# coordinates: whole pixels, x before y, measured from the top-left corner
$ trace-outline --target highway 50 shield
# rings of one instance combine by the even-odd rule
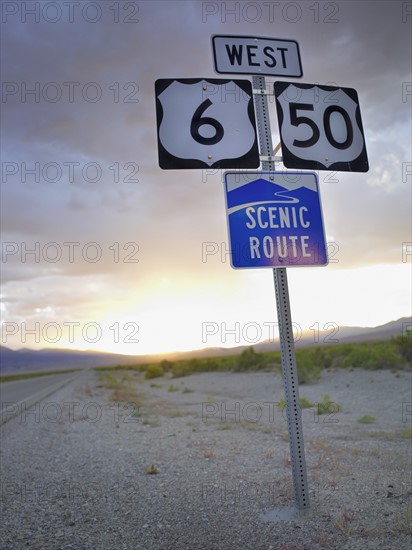
[[[289,168],[366,172],[369,168],[358,97],[355,89],[307,84],[298,84],[286,82],[276,82],[274,86],[284,165]]]

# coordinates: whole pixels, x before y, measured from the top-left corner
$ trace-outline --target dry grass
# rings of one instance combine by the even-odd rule
[[[411,512],[411,508],[408,504],[405,509],[396,513],[392,523],[386,527],[379,523],[362,527],[360,525],[356,526],[354,521],[359,522],[362,518],[356,515],[356,511],[349,509],[343,509],[340,513],[335,523],[335,527],[344,533],[345,536],[350,537],[361,537],[365,538],[369,537],[394,536],[401,534],[412,535]]]
[[[322,548],[326,549],[330,547],[330,537],[324,534],[319,534],[312,537],[312,541],[315,545],[316,544]]]
[[[160,421],[156,418],[152,417],[148,418],[144,418],[142,423],[143,425],[147,425],[151,427],[160,427],[161,425]]]
[[[155,475],[159,473],[159,471],[157,467],[153,464],[150,465],[150,466],[145,469],[145,474],[150,475]]]
[[[376,420],[377,419],[373,416],[369,415],[363,415],[357,419],[357,422],[363,424],[371,424],[375,422]]]
[[[112,391],[108,399],[113,403],[129,403],[134,405],[137,410],[140,410],[144,402],[144,395],[136,393],[134,378],[129,375],[125,375],[122,371],[115,372],[98,372],[99,387],[110,390]]]
[[[306,458],[309,471],[310,470],[326,470],[333,473],[335,481],[339,477],[348,476],[352,474],[352,467],[348,465],[352,463],[353,456],[357,453],[357,449],[351,449],[350,452],[351,461],[347,462],[348,455],[344,449],[339,449],[335,446],[329,444],[321,438],[316,438],[308,441],[306,445]]]
[[[219,430],[228,430],[232,429],[233,425],[233,424],[228,422],[220,421],[219,424],[216,425],[216,429]]]
[[[215,458],[216,456],[216,454],[214,450],[212,449],[205,449],[203,452],[203,457],[207,459]]]
[[[356,515],[354,510],[345,509],[341,511],[335,525],[335,527],[342,531],[346,536],[351,536],[353,533],[353,523],[355,519]]]

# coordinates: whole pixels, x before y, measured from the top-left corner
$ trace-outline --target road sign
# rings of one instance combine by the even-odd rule
[[[347,88],[285,82],[275,82],[274,87],[284,166],[291,168],[362,172],[367,172],[369,168],[364,135],[357,92],[353,89]]]
[[[230,74],[234,73],[290,77],[302,77],[302,69],[298,43],[293,40],[245,36],[215,35],[212,40],[215,68],[216,72]]]
[[[200,79],[160,79],[155,82],[159,164],[164,169],[244,168],[257,168],[260,163],[251,82],[246,80]]]
[[[315,173],[273,172],[225,172],[226,203],[232,267],[237,268],[282,267],[323,265],[327,264],[327,255],[317,176]]]

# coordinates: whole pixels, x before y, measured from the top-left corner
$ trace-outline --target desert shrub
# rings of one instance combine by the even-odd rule
[[[173,377],[177,377],[186,376],[195,373],[204,372],[208,370],[213,370],[213,362],[205,362],[205,360],[201,360],[194,358],[196,359],[184,360],[178,361],[173,364],[171,371]]]
[[[338,362],[338,366],[345,368],[351,367],[356,368],[360,367],[371,370],[390,368],[401,368],[403,363],[401,358],[389,341],[387,342],[377,342],[346,346],[343,350],[342,356]]]
[[[253,346],[251,346],[243,351],[238,358],[236,370],[238,371],[257,370],[264,368],[266,366],[266,362],[262,354],[255,352]]]
[[[186,361],[175,361],[171,369],[171,373],[173,377],[178,377],[185,376],[191,373]]]
[[[314,404],[304,396],[301,396],[299,399],[301,408],[303,409],[306,408],[310,408],[314,406]],[[286,405],[286,400],[284,397],[278,402],[277,406],[281,409],[283,409]]]
[[[357,422],[363,424],[371,424],[375,422],[376,420],[377,419],[373,416],[369,415],[363,415],[357,419]]]
[[[211,372],[220,370],[220,365],[219,358],[206,358],[201,360],[195,359],[190,360],[189,364],[189,368],[194,372],[200,373],[201,372]]]
[[[412,334],[408,334],[406,335],[392,338],[392,342],[400,356],[409,363],[412,361]]]
[[[137,364],[135,365],[120,365],[114,366],[98,367],[94,367],[94,370],[101,372],[110,371],[129,371],[144,372],[146,369],[148,365],[144,364]]]
[[[326,414],[334,414],[342,410],[342,406],[339,404],[335,402],[331,401],[330,397],[328,393],[324,393],[323,397],[321,402],[316,403],[318,416],[319,415]]]
[[[167,360],[163,360],[160,362],[160,366],[164,372],[170,372],[175,362]]]
[[[164,376],[164,371],[161,366],[161,364],[152,364],[147,367],[145,374],[145,378],[147,379],[151,379]]]
[[[174,363],[171,370],[173,377],[178,377],[185,376],[196,373],[223,371],[230,371],[235,370],[237,363],[238,356],[222,356],[224,357],[204,358],[194,358],[194,359],[178,361]]]
[[[318,353],[315,349],[303,349],[299,350],[296,350],[296,360],[297,364],[298,380],[300,384],[315,382],[319,380],[321,372],[324,367]]]

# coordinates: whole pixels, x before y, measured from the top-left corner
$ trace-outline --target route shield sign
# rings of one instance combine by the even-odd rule
[[[226,172],[224,176],[228,226],[232,267],[237,268],[287,267],[324,265],[328,263],[317,173],[275,172]]]
[[[251,82],[247,80],[203,79],[160,79],[155,82],[159,164],[162,169],[246,168],[257,168],[260,163]]]
[[[353,89],[347,88],[285,82],[276,82],[274,86],[279,128],[282,146],[283,163],[288,168],[327,170],[359,172],[367,172],[369,168],[364,135],[357,92]]]

